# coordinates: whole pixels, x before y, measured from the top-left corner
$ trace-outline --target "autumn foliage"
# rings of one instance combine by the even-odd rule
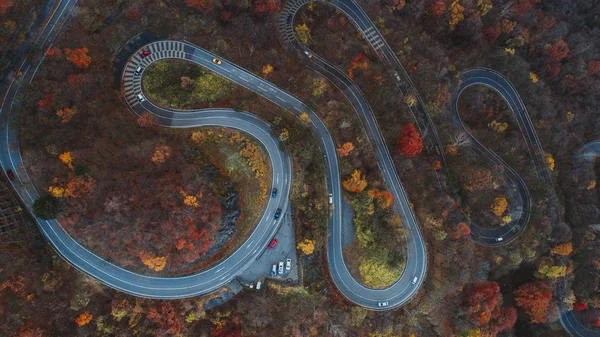
[[[471,231],[470,227],[465,223],[464,222],[460,222],[457,226],[455,231],[452,235],[452,238],[457,239],[464,236],[470,235]]]
[[[587,71],[591,74],[595,74],[599,72],[600,72],[600,60],[593,60],[595,61],[590,61],[588,64]]]
[[[367,182],[359,170],[354,170],[351,176],[347,179],[343,181],[343,185],[345,189],[351,192],[360,192],[364,190],[367,186]]]
[[[358,54],[357,54],[353,60],[351,65],[348,71],[348,77],[352,79],[353,77],[354,79],[354,72],[357,68],[358,69],[362,71],[366,71],[368,68],[368,64],[369,66],[368,60],[366,56],[360,53]]]
[[[182,326],[182,322],[178,314],[170,301],[160,301],[156,307],[152,307],[148,312],[147,317],[151,320],[157,323],[165,330],[163,335],[177,335],[180,331]]]
[[[346,142],[339,148],[337,150],[340,157],[345,157],[349,155],[354,149],[354,145],[350,142]]]
[[[506,210],[508,205],[507,199],[503,196],[499,196],[494,199],[494,201],[491,206],[491,210],[496,216],[500,216],[505,213]]]
[[[378,189],[373,189],[368,192],[370,197],[374,199],[378,199],[381,208],[384,209],[388,208],[391,204],[393,200],[393,195],[387,191],[381,191]]]
[[[488,281],[484,281],[482,282],[476,282],[469,285],[465,290],[465,299],[463,305],[466,306],[467,311],[473,321],[479,325],[484,325],[488,323],[492,317],[492,314],[502,297],[499,291],[499,287],[496,282]]]
[[[5,15],[9,8],[10,8],[16,5],[15,4],[14,1],[10,0],[0,0],[0,15]]]
[[[297,244],[297,248],[298,250],[302,251],[303,254],[308,255],[309,255],[313,253],[315,248],[314,243],[312,240],[306,239],[305,240],[300,242]]]
[[[560,244],[556,246],[552,249],[552,253],[557,255],[566,256],[570,255],[572,253],[573,249],[572,243],[568,242],[566,243]]]
[[[72,62],[76,67],[84,69],[88,68],[92,60],[92,58],[87,54],[89,51],[87,47],[83,47],[75,49],[65,48],[65,54],[68,60]]]
[[[411,157],[416,155],[420,153],[423,148],[423,144],[421,136],[412,123],[406,125],[402,131],[402,133],[397,143],[397,151],[401,154],[405,156]]]
[[[188,6],[200,9],[204,11],[207,11],[212,9],[213,8],[214,0],[185,0],[185,2]]]
[[[558,62],[568,57],[569,53],[569,48],[567,44],[564,40],[561,39],[553,44],[549,50],[548,52],[550,57],[553,61]]]
[[[140,255],[140,260],[141,258],[143,264],[147,266],[149,268],[155,271],[160,271],[164,269],[166,265],[166,256],[158,256],[152,253],[146,252],[141,252]]]
[[[433,16],[437,18],[438,17],[444,12],[445,12],[447,8],[446,3],[442,0],[439,0],[432,2],[429,9],[429,13]]]
[[[75,321],[79,327],[81,327],[87,324],[92,321],[93,315],[86,311],[77,317]]]
[[[544,283],[531,282],[520,286],[515,292],[515,297],[516,305],[523,308],[527,314],[531,316],[532,321],[538,323],[546,323],[546,313],[552,299],[552,293]]]
[[[257,14],[266,14],[271,15],[277,11],[278,11],[280,7],[280,3],[279,0],[256,0],[254,3],[254,12]]]

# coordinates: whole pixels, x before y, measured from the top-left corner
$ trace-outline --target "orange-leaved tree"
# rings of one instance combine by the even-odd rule
[[[345,157],[349,155],[351,151],[355,150],[354,149],[354,145],[350,142],[347,142],[337,149],[339,156],[341,157]]]
[[[57,117],[59,117],[61,121],[61,123],[65,124],[69,122],[76,113],[76,109],[70,108],[65,108],[57,111],[56,112]]]
[[[401,154],[405,156],[411,157],[416,155],[420,153],[423,148],[423,144],[421,136],[412,123],[410,123],[403,128],[400,138],[397,143],[397,151]]]
[[[379,202],[381,208],[384,209],[388,208],[391,204],[393,200],[393,196],[390,192],[386,191],[381,191],[378,189],[373,189],[368,192],[370,197],[374,199],[378,198]]]
[[[367,182],[364,178],[359,170],[354,170],[351,176],[343,182],[343,185],[345,189],[351,192],[360,192],[364,190],[367,186]]]
[[[73,49],[65,48],[65,54],[68,60],[72,62],[77,68],[81,68],[83,69],[88,68],[92,60],[92,58],[87,54],[89,51],[87,47],[80,48]]]
[[[93,316],[87,311],[77,317],[75,321],[79,327],[83,326],[87,324],[92,321]]]
[[[64,152],[59,155],[59,159],[64,163],[71,169],[73,169],[73,157],[71,152]]]
[[[552,253],[557,255],[566,256],[570,255],[573,251],[573,247],[571,242],[567,242],[567,243],[560,244],[552,248]]]

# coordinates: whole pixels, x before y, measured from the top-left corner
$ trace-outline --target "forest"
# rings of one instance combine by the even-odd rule
[[[144,81],[145,89],[156,103],[177,108],[231,107],[255,114],[272,124],[294,164],[291,200],[303,282],[295,287],[268,281],[263,291],[246,290],[220,307],[204,310],[208,298],[167,301],[141,299],[112,290],[67,265],[47,244],[0,245],[0,330],[11,336],[374,336],[566,336],[559,322],[559,305],[569,307],[584,327],[600,329],[600,287],[598,161],[577,158],[583,144],[600,139],[598,111],[600,76],[600,8],[594,1],[514,0],[358,0],[393,49],[421,95],[442,142],[447,161],[444,169],[424,143],[433,135],[421,132],[410,108],[416,97],[401,94],[388,70],[350,20],[335,8],[318,2],[303,7],[293,23],[296,36],[314,52],[340,68],[360,87],[371,105],[425,237],[429,254],[426,280],[419,294],[400,309],[380,312],[368,311],[345,300],[332,282],[326,257],[327,210],[323,163],[317,140],[303,123],[271,103],[204,70],[184,64],[156,63]],[[20,140],[25,163],[39,190],[48,191],[52,216],[58,214],[71,235],[111,261],[150,275],[182,275],[198,270],[228,255],[255,224],[265,201],[261,192],[271,182],[257,178],[256,169],[269,178],[269,161],[249,136],[223,129],[171,131],[153,126],[151,117],[132,114],[114,83],[114,59],[126,42],[145,30],[162,38],[189,40],[268,80],[305,101],[325,121],[337,146],[345,199],[351,212],[355,238],[343,253],[353,275],[368,287],[383,287],[395,281],[405,264],[405,236],[360,121],[341,92],[277,43],[276,22],[282,2],[277,0],[144,0],[112,1],[89,0],[81,2],[76,16],[55,43],[23,98]],[[552,174],[553,186],[541,183],[532,165],[533,160],[514,115],[497,93],[479,85],[466,90],[457,102],[459,113],[470,133],[517,171],[528,187],[532,200],[532,217],[521,235],[511,244],[491,249],[474,243],[468,222],[487,227],[503,226],[518,215],[518,201],[502,170],[478,156],[451,114],[451,99],[461,71],[479,66],[493,68],[509,78],[521,96],[543,146],[546,166]],[[1,38],[5,47],[33,1],[0,0]],[[236,230],[219,245],[213,240],[228,214]],[[140,206],[155,211],[140,215]],[[248,159],[241,152],[262,156]]]

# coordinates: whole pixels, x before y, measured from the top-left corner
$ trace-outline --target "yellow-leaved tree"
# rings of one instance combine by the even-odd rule
[[[306,239],[297,244],[297,249],[301,251],[302,251],[303,254],[308,255],[312,254],[313,253],[315,248],[314,243],[312,240]]]
[[[164,269],[166,265],[166,261],[167,257],[165,256],[158,256],[153,253],[145,252],[140,252],[140,259],[142,260],[143,264],[147,266],[149,268],[155,271],[160,271]]]
[[[73,169],[73,163],[72,165],[73,159],[73,157],[71,152],[64,152],[59,155],[59,159],[64,163],[71,169]]]
[[[262,71],[263,75],[269,75],[273,70],[274,69],[272,65],[270,64],[265,64],[267,65],[263,66]]]
[[[351,192],[360,192],[364,190],[367,186],[367,182],[364,178],[359,170],[354,170],[351,176],[343,182],[343,185],[345,189]]]
[[[503,196],[499,196],[501,197],[496,197],[494,201],[491,206],[491,211],[497,216],[501,216],[506,211],[508,204],[507,199]]]

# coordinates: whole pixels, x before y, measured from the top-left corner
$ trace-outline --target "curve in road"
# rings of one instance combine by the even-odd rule
[[[600,330],[590,329],[579,322],[575,316],[573,311],[567,309],[563,306],[559,304],[560,314],[559,319],[564,329],[569,335],[577,337],[600,337]],[[582,160],[593,161],[600,157],[600,141],[592,141],[592,142],[585,144],[579,151],[575,158],[577,160]],[[561,277],[562,289],[566,285],[563,279]]]
[[[496,71],[485,68],[474,68],[459,74],[460,86],[454,92],[451,103],[451,109],[457,123],[468,136],[476,152],[495,166],[501,168],[510,182],[510,186],[514,186],[518,198],[517,203],[521,207],[513,207],[511,214],[513,220],[504,227],[486,228],[471,223],[472,236],[480,244],[487,246],[496,246],[509,243],[518,237],[525,229],[530,219],[531,211],[531,198],[526,184],[513,168],[506,163],[495,153],[479,142],[464,124],[460,116],[458,108],[458,102],[462,93],[469,87],[479,85],[489,87],[500,95],[505,101],[515,116],[531,155],[541,154],[543,159],[543,153],[536,134],[527,112],[516,90],[512,85],[509,80]],[[538,174],[544,181],[553,184],[550,175],[547,171],[546,174]],[[539,160],[534,158],[533,162],[538,173],[545,170],[538,167]]]
[[[419,277],[419,287],[426,270],[426,249],[415,217],[410,208],[408,199],[397,174],[371,108],[358,86],[342,71],[314,53],[299,41],[294,33],[293,26],[294,19],[299,10],[313,1],[307,0],[288,0],[283,7],[278,23],[280,37],[284,47],[304,57],[310,67],[331,81],[347,98],[363,123],[368,136],[375,150],[375,154],[383,176],[389,189],[395,196],[396,209],[400,210],[410,233],[407,261],[413,261],[416,253],[419,267],[403,274],[398,283],[406,282],[412,272]],[[471,223],[472,237],[479,245],[496,246],[507,244],[516,238],[525,229],[530,217],[531,202],[527,186],[516,172],[494,153],[479,143],[465,127],[458,115],[456,104],[463,90],[472,85],[486,85],[494,89],[506,100],[514,114],[522,131],[539,177],[552,186],[552,181],[543,159],[543,151],[524,104],[513,85],[502,75],[490,69],[478,68],[461,73],[461,77],[464,81],[454,95],[453,107],[459,123],[471,138],[477,151],[494,164],[501,165],[507,169],[507,176],[517,190],[519,207],[515,207],[513,211],[515,218],[508,226],[495,228],[484,228]],[[432,136],[429,146],[431,153],[439,153],[439,159],[445,164],[443,147],[423,101],[407,73],[391,48],[360,5],[353,0],[316,0],[335,7],[346,15],[355,25],[379,57],[393,69],[400,91],[404,94],[414,95],[419,103],[410,109],[422,132],[426,132]],[[345,296],[349,297],[348,290],[340,286],[340,280],[335,275],[347,268],[343,260],[343,255],[338,253],[337,248],[340,244],[341,228],[334,227],[328,243],[328,254],[331,273],[337,286]],[[407,301],[416,294],[418,286],[411,293],[404,295],[404,299],[395,304],[396,306]],[[348,275],[343,276],[347,279],[352,277]]]
[[[308,65],[333,83],[346,97],[362,122],[373,149],[384,180],[389,190],[394,196],[394,207],[402,218],[402,222],[407,231],[407,252],[405,269],[399,279],[390,286],[382,289],[373,289],[365,287],[352,277],[344,260],[342,245],[342,219],[329,223],[330,234],[327,247],[330,272],[335,283],[342,294],[353,302],[367,308],[375,310],[385,310],[397,307],[405,303],[415,296],[423,282],[427,267],[427,256],[426,245],[415,215],[410,206],[410,201],[398,175],[387,145],[382,135],[376,118],[367,100],[358,86],[339,69],[311,51],[296,38],[293,32],[293,20],[299,9],[311,2],[306,0],[286,1],[279,20],[280,32],[284,45],[304,56],[309,61]],[[324,3],[334,5],[355,21],[365,36],[370,36],[362,30],[373,25],[356,3],[348,1],[324,1]],[[389,303],[386,307],[378,307],[365,298]],[[336,217],[341,211],[341,207],[336,207]],[[334,194],[341,194],[340,190],[333,189]],[[336,205],[340,205],[336,200]]]
[[[44,235],[61,255],[71,264],[83,272],[118,290],[141,297],[168,299],[189,297],[208,294],[218,290],[238,275],[259,256],[275,233],[280,222],[272,216],[277,208],[287,210],[291,175],[291,167],[289,159],[279,148],[279,140],[272,136],[268,124],[253,115],[228,109],[211,109],[188,111],[179,111],[161,108],[146,100],[143,104],[132,104],[133,110],[137,113],[149,111],[157,116],[159,124],[166,127],[185,128],[204,126],[216,126],[237,129],[249,134],[258,140],[265,147],[271,160],[274,184],[278,184],[280,192],[276,198],[270,198],[261,220],[243,245],[223,261],[209,269],[193,275],[182,277],[154,277],[137,274],[110,263],[85,248],[72,238],[56,220],[36,219]],[[32,203],[40,197],[24,167],[18,143],[18,115],[5,105],[17,94],[19,86],[11,86],[1,109],[0,116],[3,127],[0,133],[0,161],[4,169],[11,168],[15,173],[16,179],[11,183],[31,212]],[[157,52],[145,62],[153,62],[163,58],[171,58],[176,55],[201,65],[204,63],[201,57],[194,56],[194,51],[188,48],[187,53],[183,50],[183,43],[170,42],[176,50],[161,52],[157,48],[160,42],[149,46]],[[141,90],[140,76],[133,76],[132,72],[125,70],[123,78],[125,86],[133,85],[135,91]],[[125,68],[130,69],[140,62],[135,56]]]

